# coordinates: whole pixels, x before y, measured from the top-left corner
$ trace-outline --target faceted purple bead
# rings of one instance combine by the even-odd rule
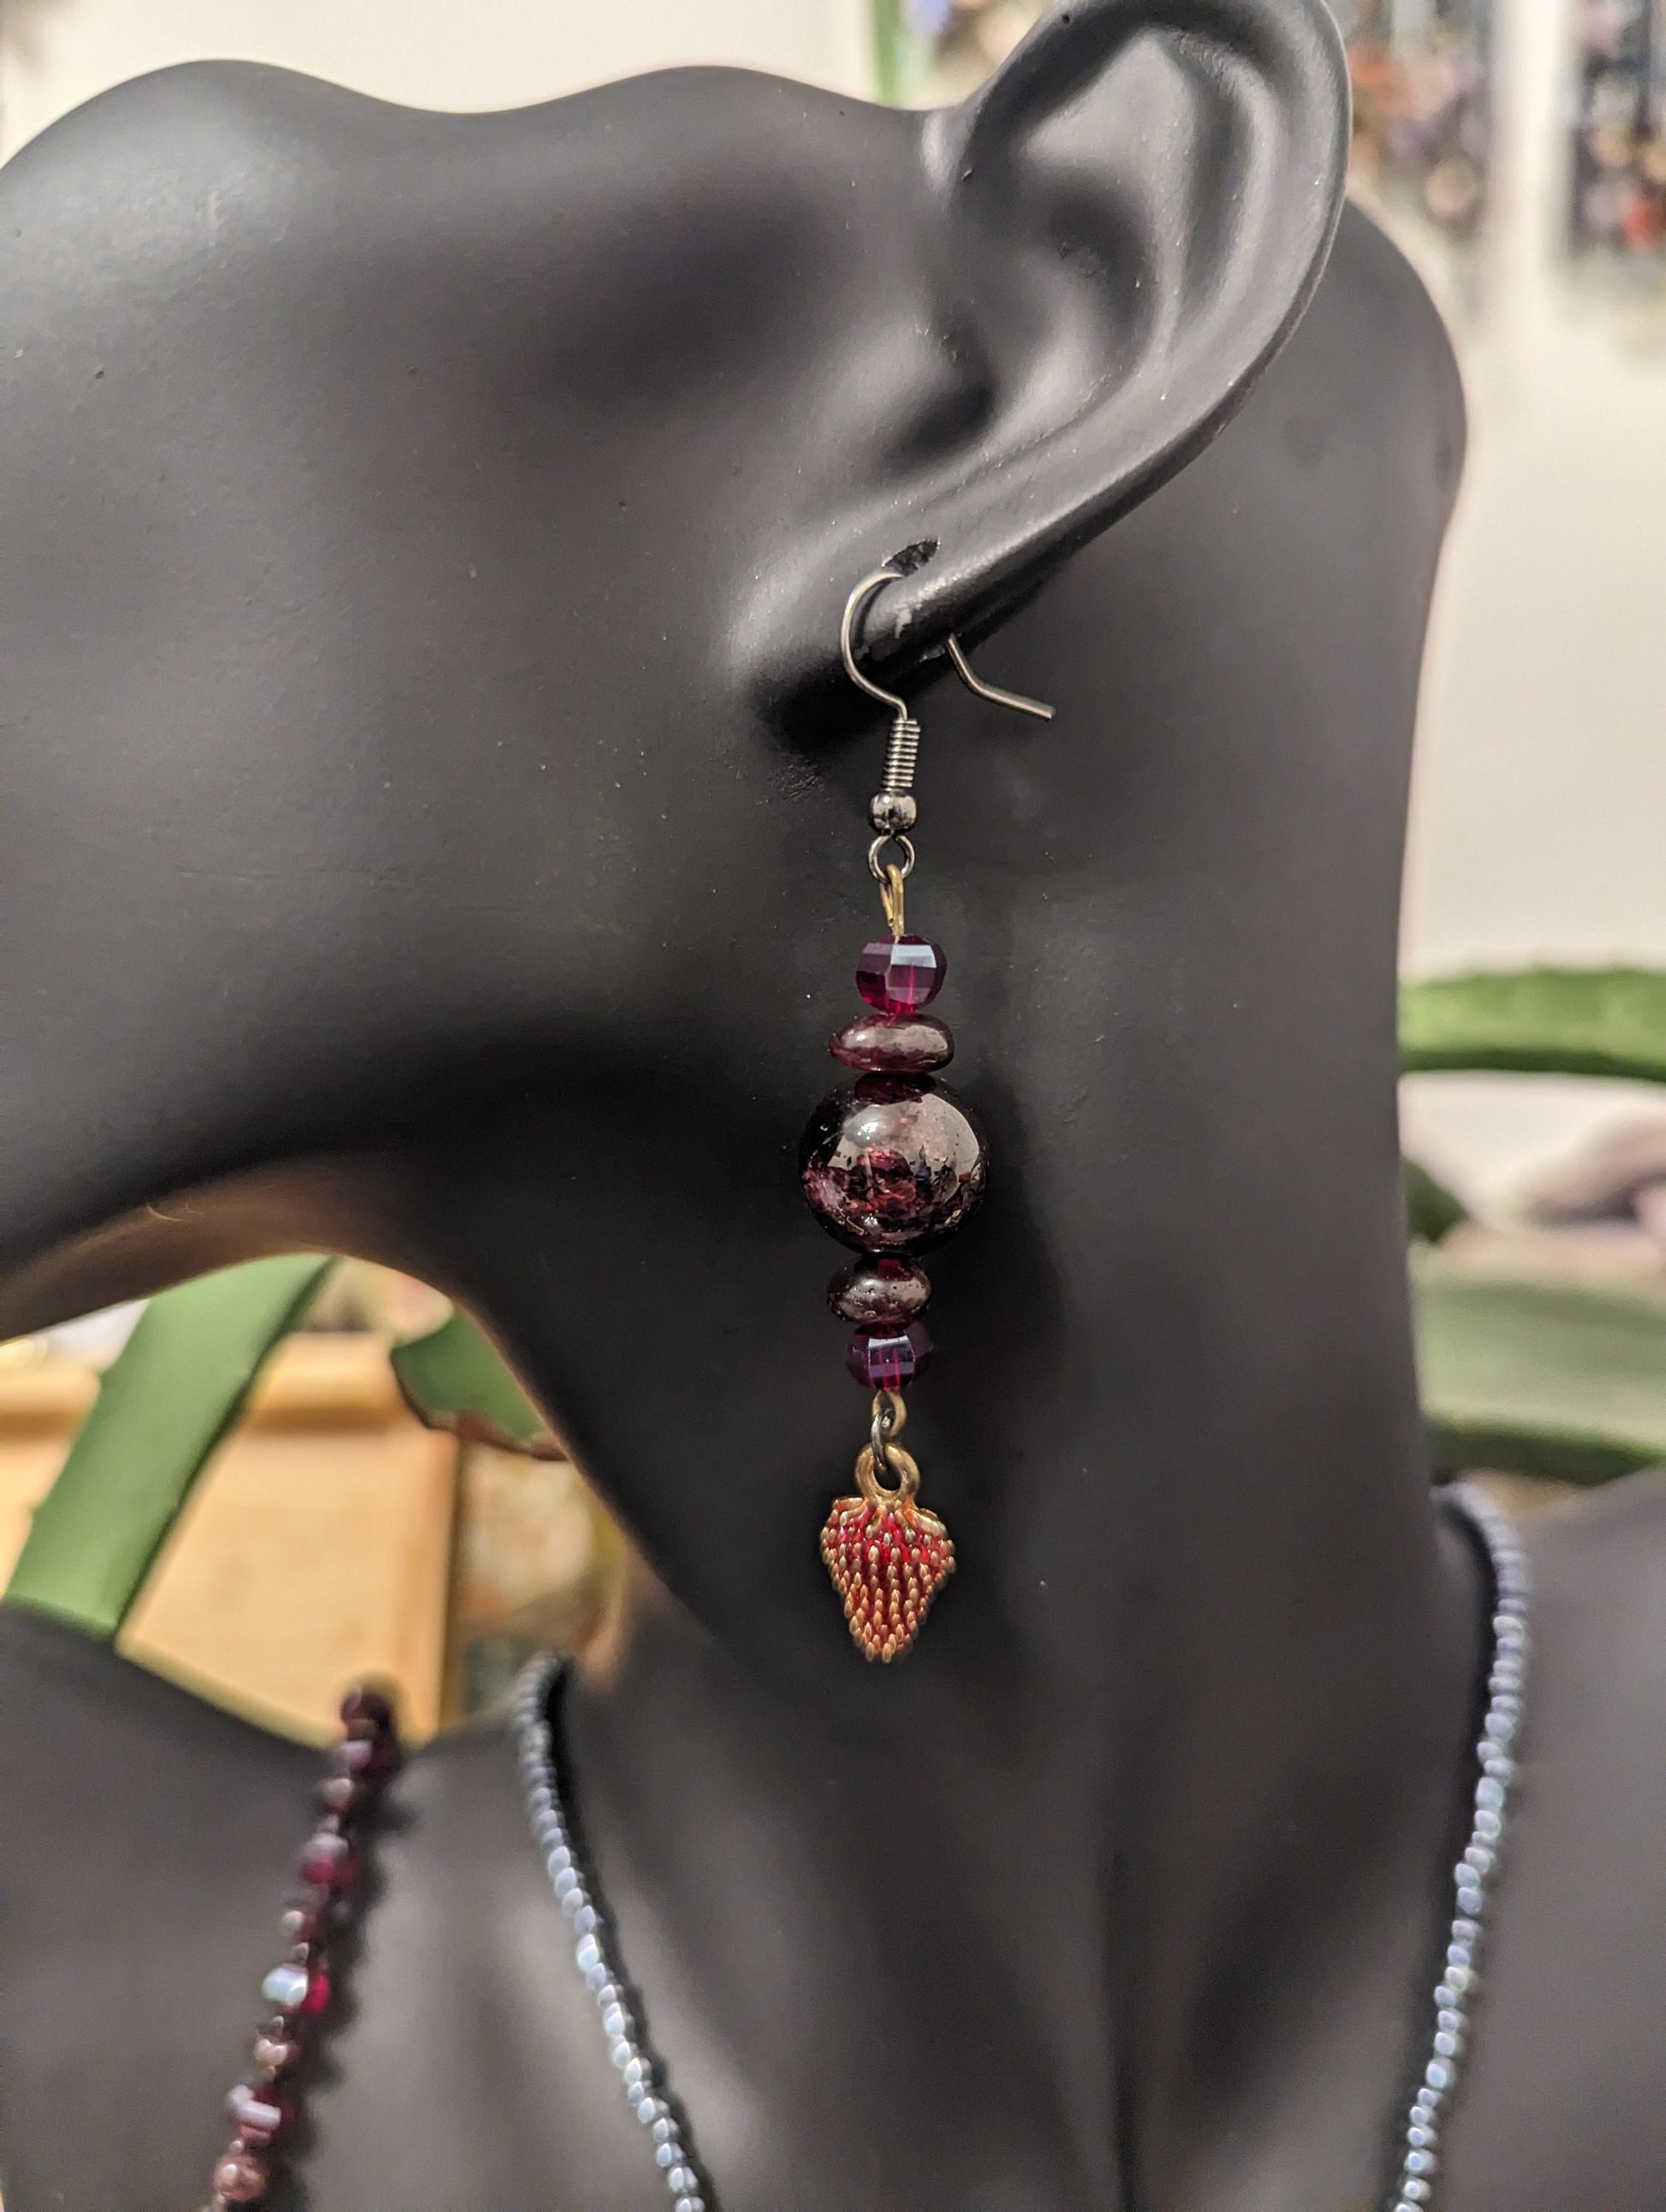
[[[907,1015],[916,1013],[934,1000],[946,975],[946,958],[940,946],[920,936],[908,935],[900,939],[873,941],[864,947],[855,974],[856,985],[865,1001],[884,1014]]]
[[[846,1366],[854,1379],[869,1390],[899,1390],[913,1380],[928,1365],[933,1346],[923,1323],[916,1321],[900,1330],[893,1327],[855,1331],[846,1351]]]
[[[806,1130],[800,1153],[801,1180],[806,1200],[830,1233],[855,1249],[876,1254],[924,1252],[940,1243],[963,1224],[983,1194],[987,1159],[982,1131],[968,1109],[951,1093],[927,1080],[871,1074],[824,1100]]]
[[[933,1016],[860,1017],[846,1024],[830,1039],[829,1049],[834,1059],[858,1071],[922,1075],[947,1065],[954,1054],[954,1039],[946,1026]]]
[[[892,1256],[861,1261],[842,1270],[829,1283],[828,1304],[836,1316],[866,1328],[906,1323],[920,1316],[930,1300],[931,1285],[925,1270],[915,1263]]]

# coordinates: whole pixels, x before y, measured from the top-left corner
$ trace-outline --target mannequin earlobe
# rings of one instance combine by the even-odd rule
[[[839,578],[851,579],[911,540],[938,540],[936,556],[879,598],[864,629],[873,663],[899,674],[959,629],[976,630],[1184,464],[1224,425],[1292,330],[1318,281],[1341,210],[1350,131],[1346,58],[1324,0],[1061,0],[968,102],[921,118],[918,155],[939,236],[938,314],[950,326],[968,400],[956,435],[891,447],[915,456],[882,494],[830,519]]]

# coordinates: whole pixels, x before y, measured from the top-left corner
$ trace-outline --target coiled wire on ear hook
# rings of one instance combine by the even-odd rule
[[[841,653],[847,675],[858,688],[892,710],[893,719],[885,762],[883,787],[870,802],[869,818],[878,836],[869,858],[872,870],[883,883],[888,872],[879,866],[879,853],[885,843],[894,841],[904,849],[903,877],[912,870],[915,854],[908,835],[917,821],[917,803],[912,793],[921,732],[905,700],[879,684],[860,666],[856,652],[860,623],[872,599],[888,582],[902,580],[906,571],[891,562],[862,578],[846,601],[840,631]],[[972,670],[957,636],[951,634],[946,641],[947,654],[957,676],[972,693],[991,702],[1044,722],[1055,718],[1052,706],[987,683]]]

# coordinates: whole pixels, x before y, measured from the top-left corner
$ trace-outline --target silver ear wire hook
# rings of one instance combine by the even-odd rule
[[[1052,721],[1056,712],[1053,706],[991,684],[978,677],[971,668],[957,636],[951,635],[947,641],[947,653],[955,671],[964,685],[976,695],[989,702],[1042,721]]]
[[[902,884],[915,866],[915,851],[909,835],[918,818],[913,787],[921,730],[903,698],[878,684],[861,667],[856,655],[858,627],[873,597],[890,581],[901,580],[906,571],[891,562],[862,578],[846,601],[840,629],[841,653],[848,678],[865,693],[892,710],[893,718],[882,789],[870,800],[869,817],[876,835],[869,853],[869,868],[885,890],[887,912],[895,931],[901,931]],[[957,676],[976,696],[1037,720],[1050,722],[1055,712],[1051,706],[986,683],[971,668],[957,636],[948,636],[947,653]],[[882,865],[883,849],[893,842],[903,854],[901,864]]]

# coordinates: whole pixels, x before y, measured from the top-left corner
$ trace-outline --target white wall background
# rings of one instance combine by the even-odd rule
[[[1444,566],[1425,676],[1403,941],[1410,973],[1446,972],[1472,965],[1626,960],[1666,966],[1666,324],[1648,325],[1575,289],[1559,260],[1572,0],[1503,0],[1500,202],[1480,319],[1460,336],[1472,419],[1465,484]],[[1614,1121],[1663,1110],[1659,1094],[1598,1084],[1434,1078],[1406,1086],[1408,1143],[1484,1201],[1503,1196],[1545,1159]]]
[[[1572,0],[1503,0],[1501,214],[1488,248],[1488,305],[1462,337],[1473,416],[1469,472],[1444,567],[1426,677],[1404,934],[1408,966],[1416,972],[1543,958],[1666,960],[1666,350],[1641,351],[1618,319],[1576,306],[1554,255]],[[866,0],[0,0],[0,149],[10,150],[64,110],[118,80],[168,62],[216,53],[271,60],[412,104],[463,108],[522,104],[641,69],[694,60],[741,62],[854,89],[867,88]],[[1535,1159],[1617,1111],[1601,1087],[1440,1080],[1410,1087],[1409,1139],[1476,1196],[1502,1192]]]
[[[863,0],[0,0],[0,151],[9,152],[64,111],[119,81],[172,63],[210,56],[271,61],[408,104],[465,110],[523,105],[641,70],[697,61],[742,64],[852,89],[868,86]]]

